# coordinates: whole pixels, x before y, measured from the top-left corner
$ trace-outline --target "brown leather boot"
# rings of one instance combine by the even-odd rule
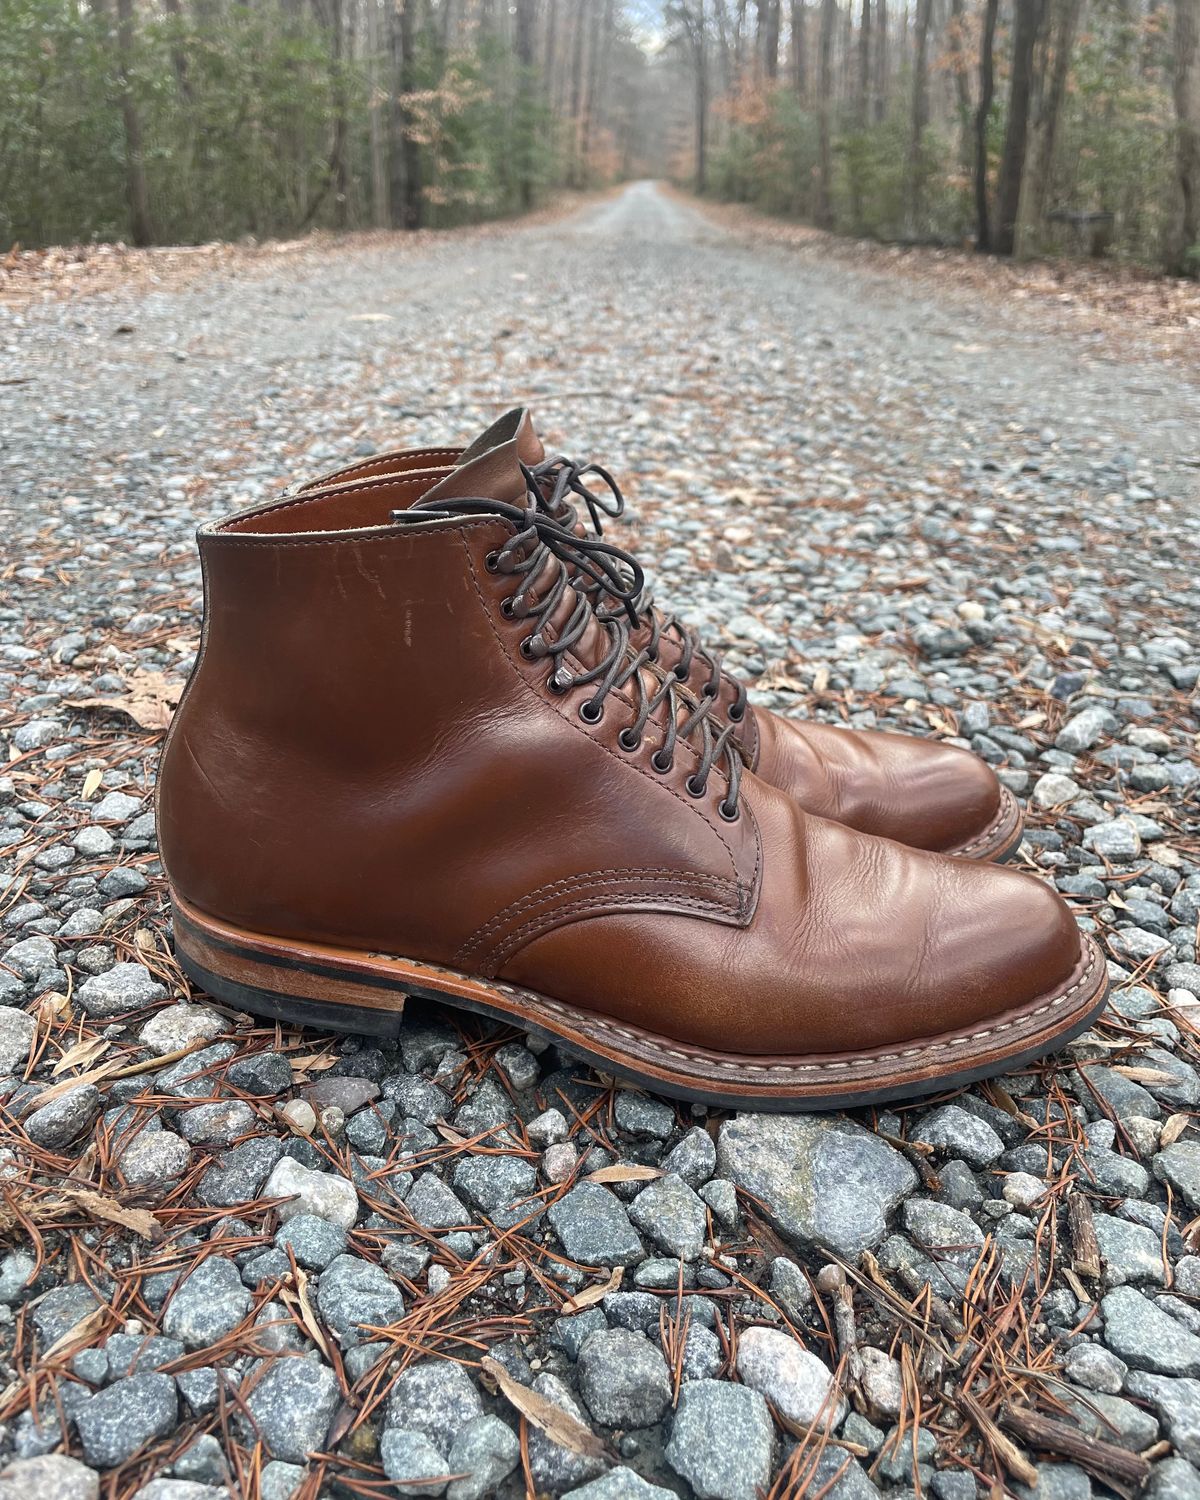
[[[715,697],[721,717],[732,720],[748,763],[759,777],[793,797],[806,811],[916,847],[973,859],[1003,862],[1016,853],[1022,837],[1023,815],[1015,797],[980,758],[956,747],[901,734],[856,730],[784,717],[749,704],[744,685],[722,668],[719,655],[705,647],[691,628],[644,600],[632,638],[635,647],[647,649],[696,693]],[[527,409],[517,408],[504,415],[467,449],[417,448],[386,453],[313,480],[297,492],[310,494],[365,484],[390,475],[421,475],[444,481],[439,494],[494,493],[497,483],[511,499],[522,493],[517,463],[524,463],[536,478],[548,512],[568,528],[582,528],[576,509],[588,511],[592,530],[599,535],[603,516],[618,516],[624,507],[619,488],[604,468],[546,455]]]
[[[881,1101],[965,1082],[1046,1052],[1085,1027],[1103,1004],[1105,962],[1051,888],[1014,872],[914,850],[813,816],[746,768],[729,724],[631,644],[628,621],[600,618],[570,577],[588,577],[635,610],[642,570],[615,547],[559,529],[537,502],[419,496],[423,481],[392,480],[260,506],[200,531],[207,608],[202,650],[165,748],[158,789],[160,843],[172,890],[177,948],[188,973],[214,996],[260,1014],[380,1035],[396,1032],[406,994],[429,996],[551,1036],[569,1051],[662,1091],[724,1105],[804,1110]]]

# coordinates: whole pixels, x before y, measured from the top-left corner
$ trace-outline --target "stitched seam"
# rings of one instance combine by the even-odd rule
[[[737,896],[736,883],[724,877],[661,868],[656,869],[598,872],[618,878],[593,880],[590,875],[578,875],[541,887],[512,903],[474,933],[459,949],[456,958],[467,958],[473,949],[487,941],[493,934],[513,921],[517,921],[531,908],[577,889],[594,884],[606,887],[663,880],[681,885],[721,885],[734,887],[730,895]],[[645,900],[645,896],[629,893],[631,899]],[[726,909],[715,896],[711,903]]]
[[[587,913],[602,914],[616,908],[636,908],[658,910],[658,904],[652,897],[630,894],[626,896],[612,897],[599,896],[586,898],[553,909],[529,920],[493,946],[487,961],[494,963],[503,963],[529,938],[539,935],[539,930],[548,931],[560,924],[560,920]],[[728,915],[728,908],[705,898],[679,895],[669,897],[673,907],[682,906],[703,912],[717,912]]]
[[[1002,787],[999,810],[987,827],[971,841],[946,852],[951,855],[961,855],[988,842],[997,828],[1003,824],[1016,804],[1016,799],[1007,788]]]
[[[442,536],[452,528],[442,526],[424,532],[406,528],[381,527],[367,528],[331,534],[294,535],[266,532],[256,533],[205,531],[200,539],[205,546],[219,544],[223,547],[259,548],[268,547],[302,548],[306,547],[360,545],[366,537],[374,544],[397,542],[425,542]],[[457,533],[468,530],[483,531],[496,525],[488,518],[464,523],[453,528]]]
[[[410,460],[435,457],[455,458],[461,450],[444,447],[412,450],[392,450],[349,466],[323,474],[301,486],[301,493],[308,495],[317,489],[353,480],[355,476],[371,468],[389,461]]]
[[[485,597],[481,591],[475,565],[464,534],[461,539],[470,577],[490,629],[500,648],[502,656],[526,692],[534,691],[512,661],[511,655],[496,627]],[[741,885],[738,875],[736,859],[729,843],[715,826],[700,814],[694,803],[673,788],[660,776],[651,783],[660,785],[692,814],[698,817],[726,850],[733,872],[732,880],[736,887]],[[589,744],[594,745],[618,764],[627,765],[646,780],[651,780],[651,774],[629,759],[621,757],[568,718],[559,715],[562,722],[582,736]]]

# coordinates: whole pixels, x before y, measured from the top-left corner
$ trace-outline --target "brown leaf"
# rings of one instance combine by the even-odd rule
[[[155,731],[164,731],[169,727],[174,710],[182,695],[183,683],[152,670],[139,669],[131,673],[126,683],[126,692],[119,697],[100,697],[69,701],[68,706],[76,708],[102,708],[126,715],[142,728]]]
[[[91,1343],[94,1337],[103,1327],[112,1309],[103,1303],[54,1341],[41,1358],[43,1365],[65,1350],[85,1347]]]
[[[492,1378],[513,1407],[552,1441],[574,1453],[585,1457],[602,1458],[607,1456],[604,1442],[581,1422],[546,1398],[516,1381],[500,1363],[490,1356],[483,1356],[481,1369]]]
[[[63,1197],[78,1206],[93,1217],[128,1229],[139,1237],[152,1242],[162,1239],[162,1225],[149,1210],[130,1208],[105,1195],[90,1189],[64,1189]]]
[[[648,1166],[629,1164],[615,1164],[600,1168],[586,1175],[585,1180],[604,1184],[655,1180],[665,1175],[662,1169]]]
[[[560,1312],[565,1316],[581,1311],[600,1302],[606,1296],[618,1290],[623,1279],[624,1269],[616,1266],[606,1282],[599,1283],[584,1290],[564,1303]]]
[[[1182,1113],[1174,1113],[1168,1119],[1163,1127],[1160,1137],[1160,1147],[1164,1148],[1174,1143],[1188,1126],[1193,1123],[1193,1118],[1190,1114]]]
[[[109,1049],[110,1043],[101,1036],[92,1036],[79,1041],[67,1050],[57,1061],[50,1072],[54,1078],[71,1069],[79,1067],[86,1067],[97,1062],[102,1055]]]

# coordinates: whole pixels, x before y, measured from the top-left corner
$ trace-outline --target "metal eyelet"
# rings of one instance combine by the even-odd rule
[[[572,680],[569,675],[560,675],[559,670],[554,670],[547,680],[547,687],[550,692],[556,695],[565,695],[569,690],[572,684]]]
[[[581,703],[578,710],[580,719],[591,726],[600,722],[604,715],[604,705],[588,698]]]
[[[728,711],[728,718],[735,723],[740,723],[745,717],[745,706],[739,707],[733,704]]]
[[[706,785],[700,782],[696,776],[694,775],[688,777],[685,783],[685,789],[690,796],[698,799],[703,797],[706,792]]]
[[[642,745],[642,735],[636,734],[631,728],[627,727],[618,734],[618,742],[621,748],[631,753],[636,752]]]
[[[740,809],[735,805],[731,811],[728,807],[723,799],[718,805],[718,811],[723,820],[730,823],[734,823],[738,821],[740,816]]]
[[[683,668],[681,664],[677,664],[673,670],[673,675],[681,682],[686,682],[689,676],[689,672]]]
[[[532,648],[532,642],[535,638],[531,636],[522,639],[519,649],[521,654],[525,659],[530,661],[539,659],[537,655]]]
[[[506,596],[500,603],[499,609],[503,618],[511,620],[516,617],[511,596]]]
[[[488,572],[493,574],[499,572],[499,555],[497,551],[493,550],[488,553],[485,558],[485,567]]]
[[[661,749],[656,751],[651,757],[651,764],[655,770],[663,774],[667,773],[672,769],[673,761],[672,757],[663,758],[663,752]]]

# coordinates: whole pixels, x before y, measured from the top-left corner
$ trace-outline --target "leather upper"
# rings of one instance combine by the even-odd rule
[[[522,654],[530,622],[505,615],[515,578],[495,562],[515,535],[512,522],[490,514],[390,520],[431,488],[420,474],[294,497],[201,530],[207,616],[200,657],[165,748],[158,793],[161,851],[173,888],[199,909],[254,932],[403,956],[516,983],[689,1043],[771,1054],[885,1046],[985,1022],[1064,984],[1080,960],[1080,938],[1067,909],[1047,886],[1012,872],[929,855],[820,820],[752,772],[743,772],[736,821],[721,816],[731,777],[718,761],[700,797],[687,788],[700,759],[697,744],[680,738],[669,770],[652,763],[666,732],[660,716],[634,750],[620,742],[636,711],[632,688],[610,692],[598,724],[579,717],[588,689],[552,691],[545,662]],[[569,662],[584,671],[608,628],[592,623]],[[550,631],[577,600],[568,588]]]
[[[785,717],[747,704],[735,730],[750,766],[765,781],[794,798],[806,810],[858,829],[927,850],[969,853],[990,847],[985,836],[994,826],[1002,806],[1002,788],[992,768],[967,750],[911,736],[859,730]],[[509,499],[523,487],[517,461],[538,464],[546,454],[527,409],[515,408],[500,418],[468,449],[420,448],[384,453],[311,482],[305,493],[352,493],[366,481],[402,474],[442,495],[500,494]],[[670,671],[683,661],[683,645],[675,631],[659,634],[659,661]],[[703,692],[711,674],[711,665],[695,653],[685,680],[695,695]],[[718,701],[724,715],[736,711],[737,683],[724,672]],[[633,637],[633,645],[644,646],[651,640],[652,624],[648,617]]]

